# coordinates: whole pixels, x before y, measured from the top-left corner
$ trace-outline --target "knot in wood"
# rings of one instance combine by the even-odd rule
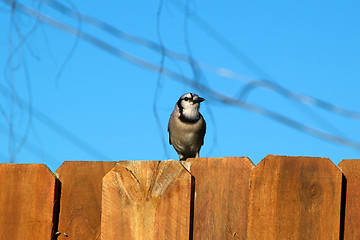
[[[316,182],[312,182],[312,184],[311,182],[308,188],[308,196],[313,199],[314,199],[318,198],[321,194],[321,185]]]

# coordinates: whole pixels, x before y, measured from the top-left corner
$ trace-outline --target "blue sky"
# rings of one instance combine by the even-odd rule
[[[201,111],[207,122],[207,131],[204,145],[200,153],[201,157],[247,156],[256,164],[269,154],[328,157],[337,165],[342,159],[359,158],[360,150],[350,146],[315,137],[298,128],[293,128],[265,116],[240,107],[222,103],[204,88],[195,88],[183,83],[131,63],[121,55],[109,52],[81,37],[77,37],[17,11],[12,12],[5,0],[0,2],[0,51],[1,81],[0,110],[0,162],[33,163],[46,163],[54,172],[63,161],[80,160],[86,161],[151,160],[178,159],[177,155],[168,142],[167,121],[179,96],[187,92],[194,92],[206,99],[202,104]],[[183,61],[173,56],[164,56],[163,67],[231,98],[239,97],[249,81],[267,80],[301,96],[310,96],[358,113],[360,102],[358,97],[360,74],[360,1],[354,1],[231,1],[188,1],[188,12],[185,8],[187,1],[105,1],[67,1],[65,6],[83,16],[92,17],[123,32],[158,44],[162,42],[164,48],[186,56],[192,56],[199,68],[194,72],[189,60]],[[268,88],[254,87],[240,100],[280,114],[301,124],[359,144],[359,121],[317,107],[292,100]],[[18,1],[24,6],[33,9],[42,20],[44,16],[67,25],[66,30],[74,28],[122,51],[159,66],[162,60],[162,54],[150,48],[111,35],[98,26],[93,26],[84,20],[79,21],[53,8],[55,2],[50,1]],[[159,129],[154,113],[154,107],[158,115]],[[28,103],[33,107],[29,112]]]

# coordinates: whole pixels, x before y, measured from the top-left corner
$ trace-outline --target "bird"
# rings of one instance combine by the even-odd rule
[[[199,158],[199,153],[201,148],[204,143],[204,138],[206,131],[206,123],[203,117],[199,111],[200,105],[205,99],[200,97],[196,94],[192,93],[186,93],[181,96],[177,102],[168,122],[169,142],[174,148],[178,155],[180,160],[185,160],[188,158]]]

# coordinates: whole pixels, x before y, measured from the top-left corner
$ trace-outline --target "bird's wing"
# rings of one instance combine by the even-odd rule
[[[200,113],[201,117],[201,118],[204,123],[204,125],[202,129],[201,130],[200,135],[201,133],[202,144],[201,145],[205,144],[204,143],[204,138],[206,131],[206,123],[202,115]]]
[[[170,129],[169,128],[170,120],[168,125],[169,139],[169,144],[172,145],[170,135]]]

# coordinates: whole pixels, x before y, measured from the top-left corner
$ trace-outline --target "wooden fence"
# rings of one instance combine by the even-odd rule
[[[259,239],[263,240],[302,239],[360,239],[360,160],[344,160],[336,167],[328,158],[278,156],[269,155],[256,166],[246,157],[205,158],[193,159],[183,162],[171,160],[167,161],[84,162],[78,161],[64,162],[54,174],[44,164],[0,164],[0,240],[53,239],[65,240],[162,239]]]

